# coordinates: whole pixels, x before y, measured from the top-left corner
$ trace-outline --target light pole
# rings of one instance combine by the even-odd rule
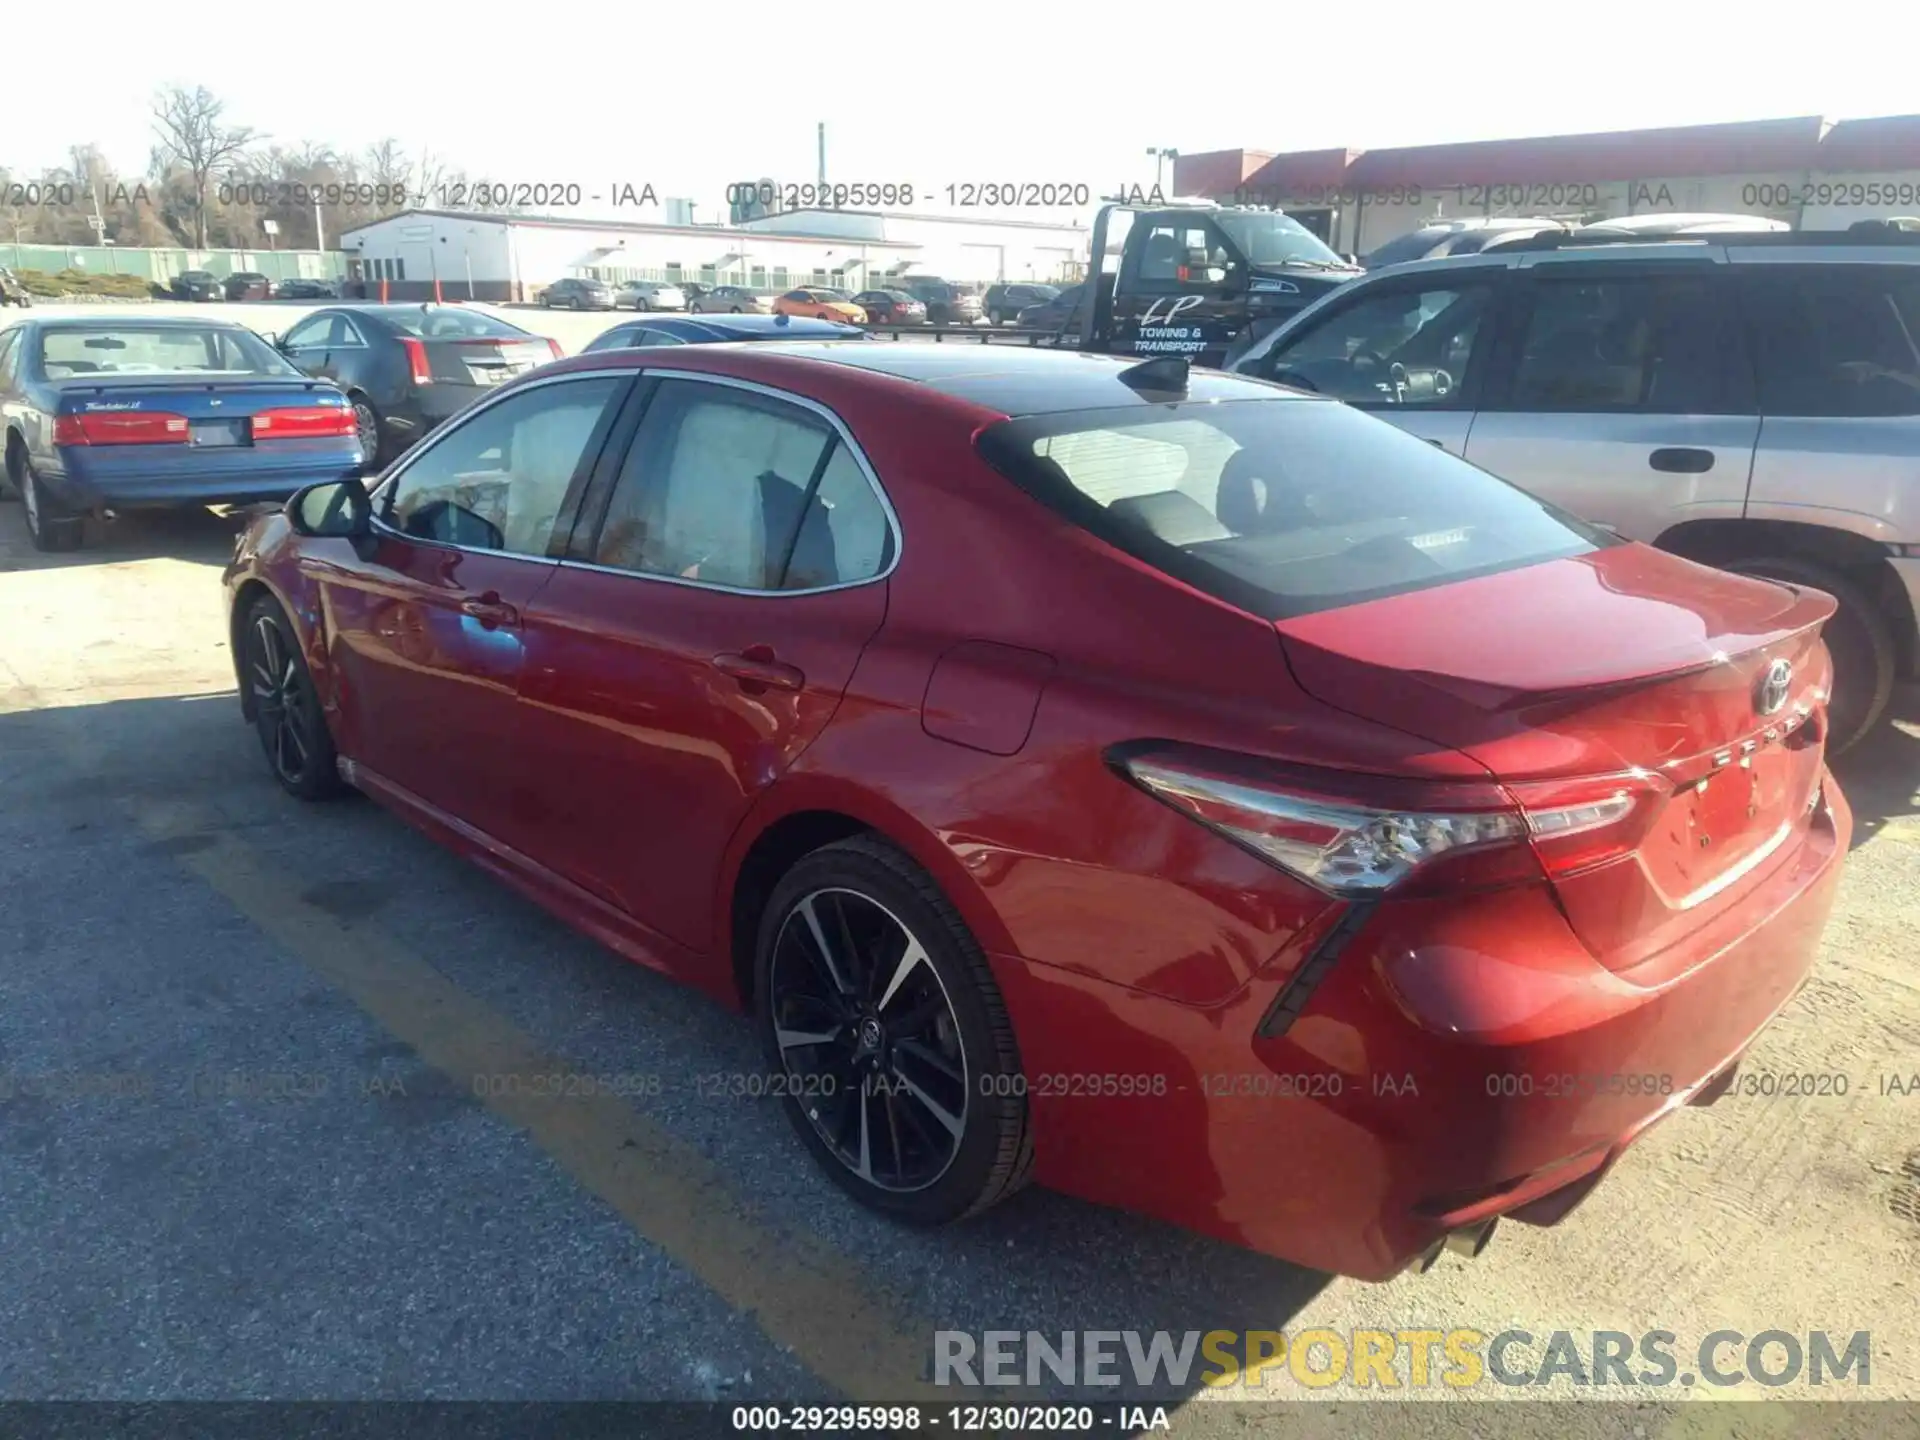
[[[1180,152],[1174,148],[1148,147],[1146,154],[1155,158],[1156,162],[1156,173],[1155,188],[1159,190],[1162,186],[1163,167],[1166,162],[1178,160]]]

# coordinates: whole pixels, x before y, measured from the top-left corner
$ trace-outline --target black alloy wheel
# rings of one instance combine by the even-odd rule
[[[921,1224],[944,1224],[987,1208],[1026,1183],[1033,1155],[1018,1055],[1007,1014],[982,950],[931,878],[891,845],[865,836],[826,847],[800,861],[775,888],[760,929],[755,1000],[763,1044],[795,1130],[836,1182],[867,1206]]]
[[[261,596],[249,609],[243,641],[242,683],[247,687],[249,709],[263,750],[277,781],[290,793],[301,799],[316,800],[340,794],[347,788],[338,773],[337,756],[311,676],[283,609],[269,596]]]

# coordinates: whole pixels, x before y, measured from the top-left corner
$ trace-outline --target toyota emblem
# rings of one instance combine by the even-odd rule
[[[1756,701],[1757,714],[1764,716],[1775,714],[1783,708],[1788,698],[1792,674],[1792,665],[1786,659],[1776,659],[1769,666],[1759,686]]]

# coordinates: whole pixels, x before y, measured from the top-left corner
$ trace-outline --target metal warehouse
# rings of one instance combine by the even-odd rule
[[[340,243],[348,258],[348,280],[394,299],[434,298],[525,302],[554,280],[573,275],[616,281],[648,279],[779,288],[808,282],[869,289],[906,273],[973,281],[1069,281],[1082,275],[1088,246],[1086,228],[1028,222],[870,212],[795,210],[732,226],[663,224],[421,210],[411,210],[344,232]]]

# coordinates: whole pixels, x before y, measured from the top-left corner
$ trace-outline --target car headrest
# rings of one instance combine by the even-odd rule
[[[1229,537],[1232,532],[1213,515],[1202,502],[1179,490],[1167,490],[1114,501],[1108,508],[1109,513],[1135,523],[1167,543],[1182,546]]]
[[[1272,488],[1263,472],[1272,468],[1250,449],[1243,448],[1230,457],[1221,473],[1216,501],[1216,512],[1220,522],[1236,535],[1260,534],[1265,527],[1265,512]]]

